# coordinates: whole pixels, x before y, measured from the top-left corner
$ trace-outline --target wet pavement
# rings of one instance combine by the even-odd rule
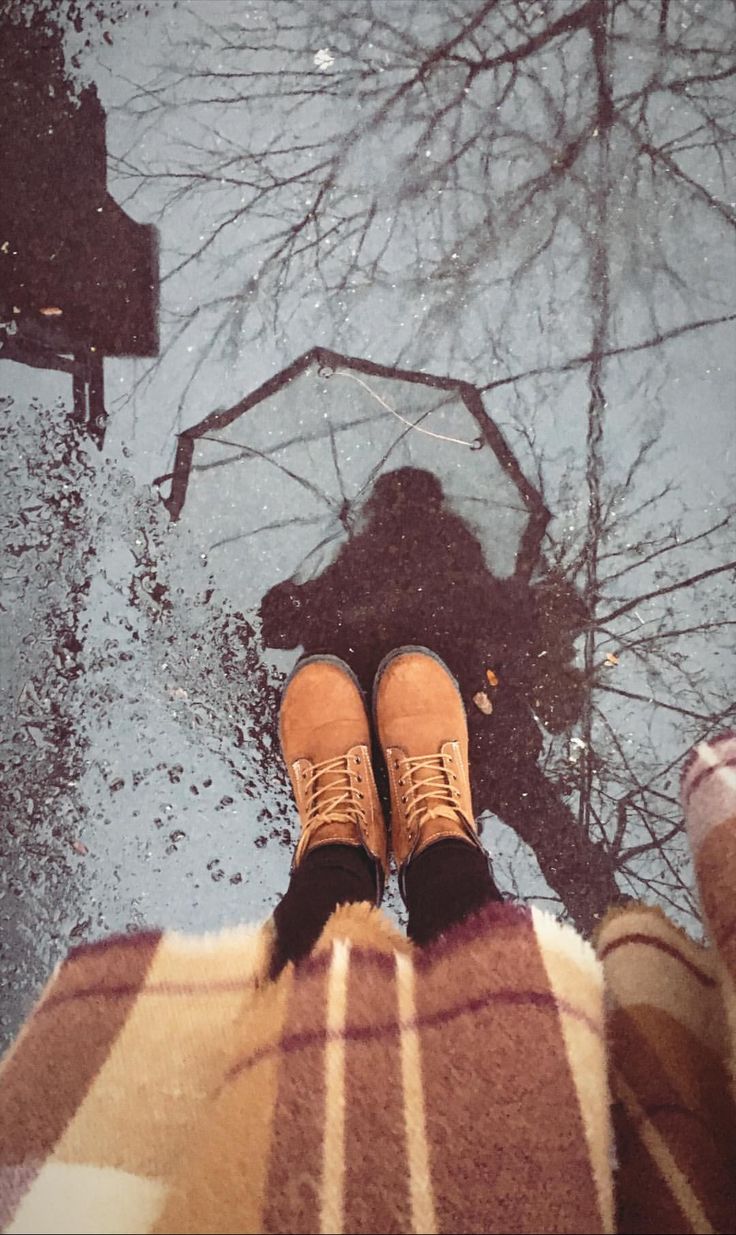
[[[499,887],[591,928],[616,898],[644,897],[698,933],[698,912],[678,801],[678,767],[694,739],[733,724],[734,442],[734,10],[730,4],[637,0],[447,0],[58,4],[39,2],[7,8],[0,44],[6,111],[0,126],[0,434],[3,449],[1,1034],[10,1036],[67,947],[109,932],[162,924],[199,932],[268,913],[285,887],[296,825],[274,728],[282,679],[302,652],[328,651],[347,658],[367,687],[383,653],[402,642],[433,646],[457,674],[469,711],[474,796]],[[387,907],[402,919],[394,886]]]

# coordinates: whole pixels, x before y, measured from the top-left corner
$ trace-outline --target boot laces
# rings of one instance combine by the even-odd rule
[[[399,787],[406,788],[401,800],[406,810],[406,821],[411,831],[416,826],[420,827],[430,819],[446,818],[454,822],[464,820],[465,816],[460,806],[460,793],[459,778],[453,769],[451,756],[443,751],[435,755],[408,757],[401,758],[400,765],[403,770],[398,782]]]
[[[365,819],[364,793],[360,787],[364,779],[362,772],[355,775],[351,774],[350,763],[360,767],[363,762],[362,756],[346,754],[313,764],[304,774],[304,787],[306,803],[305,829],[311,832],[331,823],[363,823]]]

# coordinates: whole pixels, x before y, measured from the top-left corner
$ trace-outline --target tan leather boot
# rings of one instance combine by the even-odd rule
[[[432,843],[449,838],[465,841],[483,851],[474,820],[468,770],[468,734],[465,710],[457,682],[439,657],[425,648],[405,647],[392,652],[379,666],[374,685],[374,717],[389,776],[391,803],[391,838],[403,894],[405,867]]]
[[[287,765],[303,830],[291,865],[294,870],[312,848],[337,843],[364,848],[376,864],[376,901],[381,899],[387,868],[387,835],[371,763],[369,721],[360,687],[349,666],[335,657],[314,655],[299,662],[286,684],[281,704],[279,725],[282,754]]]

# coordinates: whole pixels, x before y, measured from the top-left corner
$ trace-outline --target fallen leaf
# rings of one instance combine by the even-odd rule
[[[489,684],[493,687],[497,687],[499,684],[499,679],[496,673],[491,669],[486,669],[486,677]]]
[[[485,691],[479,691],[473,697],[473,701],[477,708],[486,715],[492,714],[493,710],[493,705],[491,700]]]
[[[619,658],[614,653],[610,652],[606,654],[605,660],[607,664],[611,666],[615,666],[619,664]]]
[[[63,310],[57,306],[49,306],[40,309],[39,311],[41,315],[48,317],[55,317],[63,315]]]

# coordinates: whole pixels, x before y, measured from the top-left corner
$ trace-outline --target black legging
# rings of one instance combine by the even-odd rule
[[[288,890],[275,911],[276,941],[271,967],[271,976],[276,976],[288,961],[299,961],[310,951],[335,908],[343,903],[375,900],[375,877],[372,860],[362,848],[338,844],[313,848],[292,875]],[[500,901],[502,897],[492,880],[487,858],[480,850],[460,840],[449,839],[436,842],[411,862],[406,872],[405,885],[409,938],[422,947],[489,901]]]

